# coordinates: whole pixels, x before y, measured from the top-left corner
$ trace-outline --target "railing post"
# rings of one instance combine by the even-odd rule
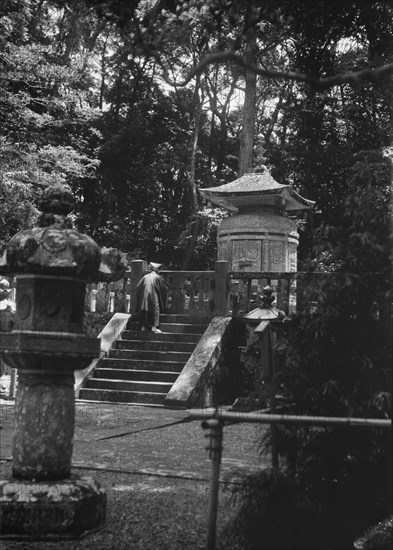
[[[98,289],[97,288],[93,288],[92,290],[91,288],[90,301],[90,311],[92,312],[96,312],[96,308],[97,300]]]
[[[214,301],[214,315],[226,316],[229,312],[229,279],[228,275],[229,271],[229,263],[223,260],[215,261],[215,278]]]
[[[109,298],[108,311],[110,312],[114,312],[114,307],[115,293],[114,291],[110,291],[109,294]]]
[[[186,297],[185,286],[185,282],[186,278],[184,276],[176,274],[174,277],[175,289],[174,296],[175,294],[175,304],[176,305],[172,304],[172,309],[176,313],[181,314],[185,313],[185,303]]]
[[[136,287],[138,283],[147,269],[147,263],[143,260],[132,260],[131,263],[130,294],[131,298],[130,309],[130,313],[136,313]]]
[[[127,294],[128,283],[128,279],[126,275],[123,279],[122,289],[121,300],[121,312],[124,313],[128,313]]]

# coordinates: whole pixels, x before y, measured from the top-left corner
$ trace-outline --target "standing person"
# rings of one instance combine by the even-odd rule
[[[8,298],[11,292],[10,285],[7,279],[4,278],[0,280],[0,331],[11,331],[13,327],[14,322],[15,306],[15,302]],[[5,364],[1,358],[0,361],[0,377],[4,374],[9,374]],[[0,391],[5,389],[5,385],[0,385]]]
[[[159,274],[161,264],[151,262],[149,265],[150,272],[142,277],[136,288],[136,294],[137,310],[140,314],[141,330],[148,330],[154,332],[162,332],[159,328],[159,319],[160,311],[166,308],[167,289],[162,278]]]

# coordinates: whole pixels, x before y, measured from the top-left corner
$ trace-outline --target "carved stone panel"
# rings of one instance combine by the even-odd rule
[[[297,271],[297,246],[293,243],[289,243],[288,247],[289,257],[289,271],[292,272]]]
[[[84,282],[70,277],[58,278],[34,275],[17,278],[17,296],[15,326],[16,330],[33,330],[55,332],[83,332],[83,322],[85,287]]]
[[[232,264],[235,271],[259,271],[261,267],[261,241],[257,240],[235,240],[233,243],[233,260]]]
[[[286,271],[285,242],[270,242],[269,252],[270,268],[271,271]]]

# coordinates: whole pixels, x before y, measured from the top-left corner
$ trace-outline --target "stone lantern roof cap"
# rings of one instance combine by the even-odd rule
[[[117,280],[123,276],[126,266],[124,255],[116,249],[100,249],[97,243],[90,237],[75,230],[71,219],[67,216],[74,209],[74,199],[71,191],[66,185],[56,184],[47,187],[43,192],[39,203],[42,213],[38,220],[38,226],[21,231],[12,237],[6,244],[0,242],[0,273],[7,274],[31,274],[57,276],[69,276],[94,281],[106,281]]]
[[[284,314],[286,313],[273,306],[269,308],[262,308],[264,307],[257,308],[244,315],[244,319],[253,323],[258,324],[262,321],[286,321],[291,319]]]
[[[254,172],[248,173],[229,183],[211,188],[200,189],[201,193],[210,201],[229,210],[234,210],[249,205],[271,205],[277,207],[282,210],[301,210],[313,208],[316,202],[306,199],[299,194],[289,185],[281,184],[274,180],[269,171],[266,167],[262,166]]]

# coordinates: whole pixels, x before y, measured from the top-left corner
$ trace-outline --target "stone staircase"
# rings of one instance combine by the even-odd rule
[[[101,361],[92,378],[88,379],[84,387],[80,390],[79,399],[86,400],[141,404],[156,406],[162,406],[166,396],[194,350],[208,324],[208,319],[202,319],[194,322],[188,315],[160,315],[160,333],[140,332],[138,323],[129,322],[126,328],[110,349],[109,356]]]

